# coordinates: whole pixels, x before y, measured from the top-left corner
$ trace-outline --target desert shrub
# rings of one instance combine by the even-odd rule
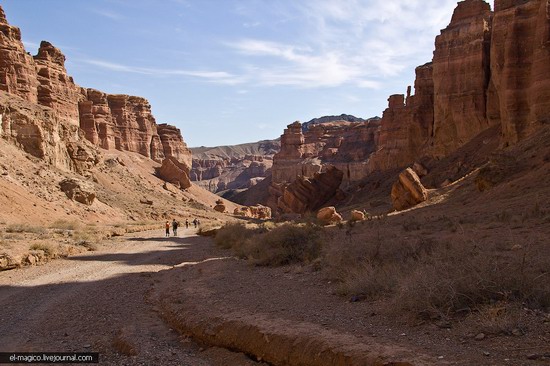
[[[32,250],[39,250],[43,251],[46,256],[49,257],[54,257],[57,253],[57,251],[52,244],[48,243],[35,243],[31,245],[29,249]]]
[[[77,230],[72,233],[72,239],[75,245],[84,247],[91,251],[94,251],[98,249],[98,243],[101,239],[101,233],[94,230],[89,229],[87,230]]]
[[[54,229],[63,230],[76,230],[80,227],[80,223],[76,221],[72,221],[60,219],[53,222],[50,226],[50,228]]]
[[[229,223],[220,228],[217,232],[214,239],[217,246],[223,249],[227,249],[234,248],[240,246],[258,230],[256,229],[248,228],[245,224],[239,223]]]
[[[474,310],[486,305],[497,302],[521,302],[533,307],[550,307],[550,284],[548,278],[549,259],[521,256],[503,256],[489,250],[481,250],[474,245],[442,245],[435,253],[419,262],[407,275],[400,280],[394,301],[402,309],[418,314],[431,315],[448,315],[463,309]]]
[[[8,233],[28,233],[43,234],[47,232],[46,229],[42,228],[43,227],[32,226],[28,224],[11,224],[13,225],[8,225],[5,230]]]
[[[304,225],[284,224],[271,230],[259,233],[247,239],[242,246],[236,248],[240,256],[248,258],[255,264],[265,266],[276,266],[302,262],[310,262],[319,257],[321,250],[321,232],[319,227],[311,225]]]

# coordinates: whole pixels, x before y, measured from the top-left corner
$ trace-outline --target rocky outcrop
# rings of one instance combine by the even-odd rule
[[[326,207],[319,210],[317,216],[318,221],[323,225],[327,225],[334,224],[338,223],[342,221],[342,216],[336,211],[335,207],[331,206],[330,207]]]
[[[0,91],[0,121],[1,125],[0,136],[22,148],[26,152],[45,161],[49,164],[66,171],[71,170],[83,174],[99,162],[99,154],[90,143],[85,140],[78,126],[60,119],[52,110]]]
[[[190,168],[186,165],[173,157],[168,157],[163,160],[161,167],[157,169],[157,175],[162,179],[182,189],[186,189],[190,187],[191,183],[189,177],[189,172]]]
[[[393,206],[397,211],[407,209],[427,200],[429,194],[420,181],[419,176],[410,168],[408,168],[400,174],[397,182],[392,186],[391,195]]]
[[[495,9],[491,42],[490,64],[491,80],[488,92],[488,117],[492,123],[498,123],[502,124],[503,141],[504,145],[513,144],[525,138],[542,126],[550,124],[550,5],[548,0],[515,1],[511,0],[495,0]]]
[[[165,157],[174,157],[186,166],[191,166],[191,153],[182,138],[180,130],[173,126],[166,124],[157,125],[147,100],[143,98],[126,95],[111,95],[92,89],[82,90],[85,99],[79,103],[80,121],[81,128],[85,131],[86,137],[96,145],[105,149],[115,149],[135,152],[161,163]]]
[[[25,50],[22,42],[20,29],[14,26],[8,25],[4,11],[0,6],[0,90],[20,97],[32,103],[38,103],[37,92],[38,82],[33,59]]]
[[[351,215],[351,221],[361,221],[365,220],[365,215],[363,212],[356,210],[352,210]]]
[[[311,177],[300,176],[290,184],[273,184],[270,189],[272,196],[269,206],[273,206],[284,213],[303,213],[315,211],[329,200],[335,196],[342,181],[344,173],[333,166],[327,166],[325,172],[320,173],[316,173]]]
[[[69,199],[79,202],[86,205],[92,205],[96,197],[96,193],[93,184],[78,179],[72,178],[68,178],[60,182],[59,185],[62,191],[66,194]]]
[[[214,206],[214,210],[218,212],[223,213],[226,211],[226,207],[222,199],[216,201],[216,205]]]
[[[191,150],[187,146],[182,137],[181,131],[174,126],[166,124],[159,124],[157,127],[157,132],[159,136],[162,146],[164,155],[173,157],[190,167],[192,166],[192,157]]]
[[[252,218],[261,219],[271,219],[271,209],[268,207],[257,204],[259,205],[239,207],[234,209],[234,215]]]
[[[288,125],[281,137],[281,151],[274,156],[274,162],[272,170],[273,184],[292,182],[300,176],[311,177],[322,170],[324,166],[329,165],[333,166],[344,172],[343,179],[344,184],[360,180],[368,174],[368,166],[366,162],[368,158],[375,150],[380,122],[376,119],[363,122],[353,122],[341,121],[313,124],[303,133],[302,125],[298,122]]]
[[[161,136],[157,131],[157,125],[147,100],[143,98],[125,95],[112,95],[91,89],[83,89],[76,85],[65,69],[65,57],[58,48],[46,41],[42,42],[36,56],[32,57],[26,52],[22,43],[20,29],[8,24],[3,11],[0,7],[0,89],[13,96],[20,97],[33,105],[25,110],[21,108],[10,109],[3,108],[4,117],[2,135],[18,143],[26,151],[33,155],[44,159],[63,169],[72,169],[80,172],[96,160],[90,146],[81,144],[79,125],[84,132],[85,138],[95,145],[105,149],[116,149],[137,152],[160,163],[167,156],[174,156],[187,166],[191,166],[191,155],[181,137],[179,130],[172,126],[162,125]],[[46,108],[34,107],[35,104]],[[17,113],[25,116],[18,118]]]
[[[54,47],[50,42],[42,41],[37,55],[33,56],[39,85],[37,89],[38,93],[38,104],[52,108],[57,117],[79,126],[79,110],[78,103],[83,97],[78,86],[74,82],[72,77],[68,76],[65,66],[65,57],[58,48]]]
[[[463,145],[476,135],[490,126],[486,116],[486,91],[489,83],[490,73],[490,55],[492,15],[489,4],[481,0],[466,0],[458,3],[448,27],[442,30],[440,35],[436,37],[433,60],[434,104],[434,123],[433,134],[434,154],[444,156]]]

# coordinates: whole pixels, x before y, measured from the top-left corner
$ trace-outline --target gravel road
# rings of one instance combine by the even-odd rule
[[[159,230],[131,235],[112,241],[100,251],[54,261],[42,266],[0,272],[0,352],[99,352],[101,365],[245,365],[254,363],[242,355],[223,350],[202,347],[171,329],[160,319],[154,306],[148,296],[157,279],[157,273],[187,263],[208,259],[207,253],[199,248],[203,240],[184,231],[179,238],[164,238],[164,233]]]

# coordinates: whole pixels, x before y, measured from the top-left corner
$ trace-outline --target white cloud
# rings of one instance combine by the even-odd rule
[[[103,17],[113,20],[117,21],[125,18],[124,17],[122,15],[111,11],[106,9],[91,9],[92,12],[97,14]]]
[[[82,62],[113,71],[131,73],[154,76],[181,76],[202,79],[211,82],[223,84],[238,84],[243,82],[243,80],[236,76],[226,72],[222,71],[185,70],[181,69],[168,69],[150,68],[133,66],[114,63],[107,61],[95,59],[85,59],[87,60],[82,60]]]
[[[412,70],[416,66],[430,60],[433,49],[434,38],[449,22],[456,0],[306,0],[292,3],[286,13],[292,13],[302,21],[297,22],[296,37],[290,41],[267,39],[241,39],[225,44],[247,57],[247,62],[253,65],[246,68],[246,78],[262,85],[290,85],[307,88],[324,86],[329,87],[349,84],[365,88],[379,88],[385,79],[395,77],[406,70]]]

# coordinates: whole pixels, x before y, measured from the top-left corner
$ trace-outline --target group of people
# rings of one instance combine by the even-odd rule
[[[166,221],[165,226],[165,236],[168,237],[170,236],[170,225],[172,228],[173,236],[177,236],[177,230],[180,225],[180,223],[174,219],[173,219],[171,225],[169,221]],[[196,218],[193,218],[195,219],[191,222],[194,226],[196,229],[200,224],[200,220]],[[185,228],[189,228],[190,224],[189,219],[185,219]]]

